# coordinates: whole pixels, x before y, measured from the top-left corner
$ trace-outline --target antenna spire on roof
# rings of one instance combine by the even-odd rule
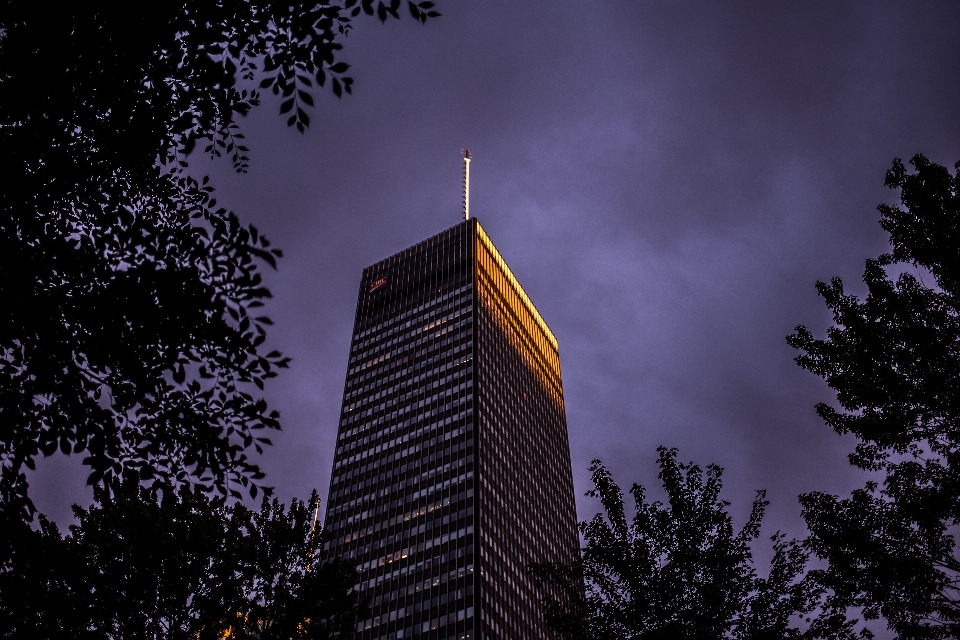
[[[469,165],[471,158],[471,154],[468,148],[464,148],[460,150],[464,156],[464,167],[463,190],[463,212],[464,220],[469,220]]]

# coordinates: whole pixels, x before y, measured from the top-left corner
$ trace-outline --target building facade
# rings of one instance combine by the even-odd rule
[[[550,637],[543,622],[540,591],[525,569],[532,562],[572,562],[578,547],[574,494],[557,341],[476,219],[472,219],[365,269],[359,295],[325,522],[331,537],[325,552],[357,564],[360,592],[371,597],[372,616],[358,622],[356,639],[537,639]]]

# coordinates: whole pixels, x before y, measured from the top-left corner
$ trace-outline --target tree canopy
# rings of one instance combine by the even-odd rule
[[[352,590],[356,577],[354,568],[338,560],[320,563],[317,558],[324,540],[323,531],[313,531],[315,492],[309,504],[294,500],[289,507],[264,499],[259,511],[183,489],[159,497],[135,483],[126,483],[111,494],[97,487],[94,505],[88,509],[73,507],[78,521],[64,538],[55,525],[41,516],[38,531],[22,524],[8,534],[18,536],[10,571],[0,573],[0,625],[6,638],[178,638],[321,639],[352,638],[357,614],[364,606]]]
[[[810,534],[809,544],[816,554],[830,563],[825,575],[836,607],[860,606],[868,618],[882,617],[901,639],[960,638],[960,560],[954,536],[960,523],[960,247],[960,162],[952,173],[921,155],[912,158],[913,173],[898,159],[886,174],[886,186],[899,191],[901,205],[880,205],[881,225],[890,236],[891,252],[867,261],[863,279],[868,291],[864,300],[846,292],[840,277],[816,286],[834,318],[823,340],[801,325],[787,341],[801,352],[797,364],[823,378],[836,394],[836,407],[822,402],[816,411],[838,434],[852,433],[858,441],[850,463],[883,479],[869,482],[846,499],[817,492],[800,497]]]
[[[25,470],[34,468],[37,457],[59,452],[84,455],[91,484],[111,485],[117,478],[136,478],[157,487],[185,484],[236,496],[244,486],[255,496],[264,476],[250,454],[270,442],[265,433],[279,427],[278,416],[260,396],[260,389],[289,359],[263,347],[269,319],[258,310],[269,295],[260,270],[281,255],[255,227],[242,225],[235,214],[218,205],[211,184],[188,174],[189,154],[227,155],[237,171],[245,171],[249,162],[238,118],[260,104],[261,90],[280,96],[280,111],[288,124],[304,132],[318,87],[329,87],[337,97],[352,89],[347,64],[340,60],[341,40],[358,14],[400,18],[401,0],[326,2],[187,0],[147,4],[128,11],[105,5],[66,4],[53,10],[43,3],[5,0],[0,15],[0,165],[4,178],[0,193],[0,395],[0,518],[9,523],[33,517]],[[430,2],[408,2],[407,10],[419,23],[437,15]]]
[[[585,542],[579,563],[573,567],[538,565],[532,568],[535,576],[561,590],[561,596],[548,596],[545,603],[548,623],[565,640],[658,639],[718,639],[853,638],[852,623],[842,616],[808,617],[821,603],[823,591],[814,573],[805,574],[807,553],[800,544],[777,534],[772,537],[774,555],[766,579],[757,575],[750,546],[758,537],[766,503],[763,491],[758,492],[746,524],[737,532],[728,511],[729,502],[720,498],[722,469],[712,464],[704,470],[694,463],[677,463],[677,450],[659,447],[658,467],[667,502],[649,501],[643,486],[634,484],[630,491],[635,503],[633,516],[629,518],[622,493],[605,467],[596,460],[591,467],[594,489],[587,494],[600,499],[604,512],[579,525]]]

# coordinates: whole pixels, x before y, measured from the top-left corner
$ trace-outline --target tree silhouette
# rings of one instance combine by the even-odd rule
[[[315,639],[353,638],[356,616],[363,607],[352,588],[357,576],[353,568],[339,561],[311,562],[324,540],[323,532],[312,532],[316,492],[308,505],[294,499],[289,508],[265,498],[259,511],[184,490],[159,497],[131,481],[109,493],[95,488],[96,504],[88,509],[73,507],[78,522],[64,539],[55,525],[41,516],[39,531],[20,524],[10,571],[0,573],[0,627],[8,638],[186,638]]]
[[[787,342],[802,352],[797,364],[823,378],[836,393],[837,406],[817,404],[817,413],[839,434],[851,433],[859,440],[850,463],[884,478],[882,482],[872,481],[846,499],[815,492],[801,497],[804,515],[811,532],[809,543],[818,556],[830,562],[826,575],[836,609],[860,606],[868,618],[883,617],[900,638],[960,638],[960,561],[954,537],[960,517],[960,244],[960,162],[953,173],[919,154],[912,159],[913,174],[897,159],[886,175],[886,186],[900,191],[901,206],[880,205],[881,225],[890,235],[892,252],[867,261],[863,279],[869,289],[865,300],[846,293],[839,277],[816,285],[835,321],[824,339],[816,339],[807,328],[800,326]]]
[[[747,523],[737,532],[728,513],[729,502],[720,499],[722,469],[712,464],[704,470],[692,463],[677,463],[677,450],[659,447],[658,467],[668,502],[648,501],[644,487],[634,484],[630,491],[635,503],[634,515],[628,519],[622,492],[598,460],[590,467],[594,489],[587,494],[600,499],[605,512],[579,525],[586,544],[579,562],[574,568],[549,564],[533,566],[533,575],[561,590],[561,596],[548,596],[545,601],[548,624],[564,640],[768,639],[803,638],[853,638],[852,623],[841,616],[814,618],[807,616],[820,605],[823,592],[815,572],[805,575],[807,556],[801,545],[778,534],[772,537],[774,553],[768,577],[759,578],[753,565],[751,543],[759,536],[762,517],[767,504],[762,491],[757,493]]]
[[[243,226],[235,214],[217,205],[212,185],[187,173],[191,152],[229,157],[236,171],[245,171],[249,163],[238,119],[259,104],[262,89],[278,94],[287,124],[304,132],[317,88],[329,86],[337,97],[352,89],[347,64],[339,60],[342,38],[358,14],[399,17],[400,0],[356,3],[184,0],[143,5],[133,10],[73,4],[52,8],[42,3],[6,0],[0,13],[0,156],[0,366],[0,527],[33,517],[25,470],[34,468],[37,456],[83,453],[90,483],[110,487],[117,478],[135,478],[159,488],[185,484],[236,496],[244,486],[255,497],[264,475],[248,455],[270,443],[264,432],[279,428],[278,418],[258,393],[289,359],[262,348],[269,319],[257,310],[270,295],[262,283],[261,265],[274,266],[280,254],[256,228]],[[419,23],[437,15],[430,2],[407,2],[408,10]]]

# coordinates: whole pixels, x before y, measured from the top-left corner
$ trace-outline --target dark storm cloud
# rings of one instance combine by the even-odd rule
[[[245,120],[253,160],[250,174],[236,177],[222,164],[193,164],[214,175],[221,201],[261,228],[287,255],[269,281],[274,293],[272,343],[294,358],[292,368],[267,389],[285,424],[264,462],[282,497],[303,496],[314,486],[326,491],[361,268],[458,222],[461,146],[473,150],[471,211],[478,216],[559,339],[578,493],[587,489],[585,467],[594,456],[608,463],[619,481],[654,485],[656,445],[680,446],[680,458],[726,466],[729,495],[742,518],[756,488],[768,488],[773,501],[768,527],[801,533],[796,494],[811,490],[846,491],[861,481],[845,464],[850,443],[829,432],[812,412],[814,403],[829,397],[821,382],[795,366],[784,338],[800,322],[821,333],[830,321],[812,285],[838,274],[850,284],[858,282],[864,259],[886,249],[874,206],[893,197],[881,184],[892,159],[920,152],[949,165],[960,158],[960,70],[959,7],[954,3],[824,3],[442,2],[443,17],[425,26],[361,21],[344,44],[356,81],[354,97],[321,99],[306,137],[284,127],[271,102]],[[41,506],[60,511],[69,491]],[[581,501],[581,518],[591,515],[592,505]]]

